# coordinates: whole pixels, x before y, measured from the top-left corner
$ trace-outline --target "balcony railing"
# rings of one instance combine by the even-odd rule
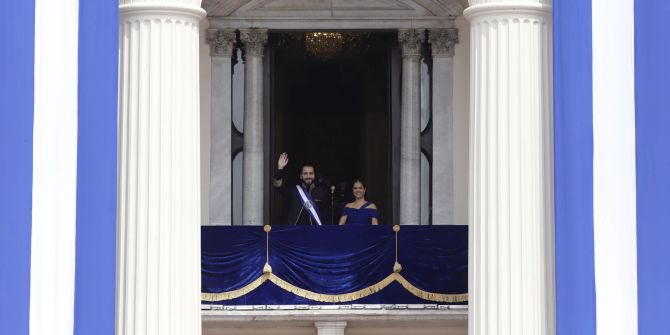
[[[316,227],[294,226],[210,226],[202,228],[202,299],[204,304],[218,304],[227,306],[246,305],[325,305],[359,304],[424,304],[428,305],[463,304],[467,303],[467,226],[320,226]]]

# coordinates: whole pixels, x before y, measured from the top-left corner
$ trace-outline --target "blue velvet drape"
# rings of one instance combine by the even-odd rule
[[[273,226],[269,236],[269,262],[275,275],[300,288],[320,293],[331,294],[349,293],[375,284],[392,273],[395,260],[395,236],[391,226]],[[435,293],[456,294],[467,293],[467,226],[402,226],[398,234],[398,260],[404,269],[400,273],[416,287],[422,290]],[[210,226],[202,228],[202,293],[217,293],[235,290],[243,287],[262,275],[266,254],[266,235],[262,227],[234,227]],[[282,289],[268,281],[253,291],[240,298],[218,302],[227,305],[306,304],[329,304],[304,299]],[[350,303],[436,303],[417,298],[395,281],[383,290],[374,294]]]

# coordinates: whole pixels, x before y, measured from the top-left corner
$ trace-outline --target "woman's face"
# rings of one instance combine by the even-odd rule
[[[366,190],[362,183],[358,182],[355,182],[353,185],[353,194],[355,198],[360,199],[358,198],[363,198],[365,195]]]

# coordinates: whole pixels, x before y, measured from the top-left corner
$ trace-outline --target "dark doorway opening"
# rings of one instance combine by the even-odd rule
[[[270,61],[271,75],[270,123],[271,135],[271,164],[275,169],[278,155],[283,152],[289,152],[288,175],[295,177],[289,183],[297,183],[300,165],[311,163],[316,167],[317,177],[323,187],[335,186],[333,212],[322,213],[327,223],[331,223],[331,217],[337,222],[340,206],[352,200],[351,185],[354,179],[360,178],[366,183],[368,200],[378,204],[380,223],[391,223],[393,215],[393,116],[394,103],[392,95],[394,76],[397,71],[393,69],[396,34],[384,32],[364,33],[334,33],[315,43],[310,32],[270,33],[269,46],[273,53]],[[274,191],[271,202],[271,223],[278,223],[282,215],[283,201]],[[335,42],[326,39],[335,37]]]

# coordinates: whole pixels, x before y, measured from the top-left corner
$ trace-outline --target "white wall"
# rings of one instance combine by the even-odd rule
[[[200,23],[200,84],[201,134],[201,211],[202,214],[201,225],[209,225],[209,190],[210,168],[210,141],[211,119],[210,99],[211,93],[211,60],[209,46],[205,41],[206,31],[209,27],[209,21],[205,18]]]
[[[470,58],[470,24],[462,15],[454,22],[459,31],[459,42],[456,46],[454,60],[454,113],[453,117],[454,131],[454,223],[464,225],[468,224],[468,206],[469,132],[470,66],[469,62]]]

